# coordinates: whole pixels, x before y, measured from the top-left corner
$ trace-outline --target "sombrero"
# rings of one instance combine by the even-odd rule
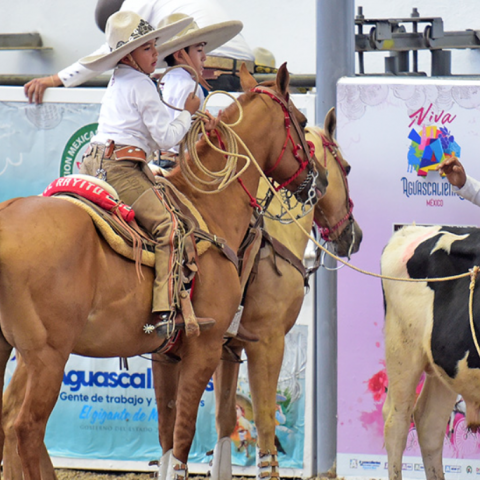
[[[102,72],[113,68],[124,57],[140,46],[156,38],[160,42],[166,41],[192,23],[192,18],[185,15],[173,22],[155,29],[147,22],[134,12],[128,11],[120,11],[111,15],[108,20],[106,26],[106,35],[107,43],[110,48],[110,52],[106,54],[88,56],[81,59],[80,63],[84,66],[92,70]]]
[[[200,29],[194,20],[188,26],[178,33],[169,41],[157,46],[157,50],[159,53],[159,65],[166,57],[183,48],[200,43],[205,43],[204,52],[208,53],[214,50],[230,40],[238,34],[239,34],[243,27],[243,23],[239,21],[230,21],[213,24]],[[175,24],[188,16],[182,13],[174,13],[163,19],[157,26],[165,28],[170,25]]]

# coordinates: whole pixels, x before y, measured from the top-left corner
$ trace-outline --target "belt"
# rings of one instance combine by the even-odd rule
[[[91,154],[92,152],[97,151],[104,152],[104,158],[108,159],[119,160],[127,160],[146,161],[146,153],[141,149],[135,146],[127,145],[116,145],[113,141],[109,140],[106,144],[90,144],[85,153],[87,155]]]
[[[254,73],[255,65],[253,61],[243,60],[239,60],[231,58],[214,56],[208,56],[204,64],[204,68],[223,70],[228,71],[234,73],[238,72],[240,68],[242,63],[246,63],[245,64],[247,68],[250,73]]]

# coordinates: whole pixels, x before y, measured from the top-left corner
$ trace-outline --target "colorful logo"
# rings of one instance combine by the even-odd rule
[[[80,153],[83,155],[84,148],[90,143],[90,141],[96,133],[98,127],[98,123],[93,123],[84,126],[75,132],[68,141],[63,151],[60,166],[60,177],[72,174],[78,172],[81,162],[81,157]]]
[[[425,126],[419,131],[412,129],[408,137],[411,141],[407,157],[408,159],[408,173],[416,171],[418,176],[427,176],[428,171],[435,170],[436,166],[447,158],[455,156],[460,159],[461,150],[454,137],[446,127],[438,127],[434,125],[430,126]]]

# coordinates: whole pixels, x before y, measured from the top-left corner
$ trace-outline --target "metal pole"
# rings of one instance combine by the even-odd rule
[[[313,451],[317,452],[317,475],[328,472],[335,466],[337,434],[337,273],[320,268],[316,276],[315,287],[315,361],[314,410],[316,430],[316,443]],[[317,0],[317,62],[316,85],[316,124],[321,125],[328,110],[336,104],[336,83],[341,77],[355,75],[355,37],[354,0]],[[336,266],[336,262],[327,255],[325,264],[331,268]]]

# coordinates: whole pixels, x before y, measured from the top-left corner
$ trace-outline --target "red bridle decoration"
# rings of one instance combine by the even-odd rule
[[[321,237],[325,242],[332,241],[331,235],[339,229],[345,222],[349,220],[352,214],[354,204],[349,195],[349,188],[348,184],[347,173],[339,160],[335,149],[338,148],[337,144],[328,140],[323,134],[320,134],[324,151],[324,166],[326,169],[327,159],[327,150],[330,152],[337,162],[342,172],[343,178],[348,200],[347,212],[343,218],[332,227],[321,227],[317,222],[317,226],[320,232]]]
[[[299,151],[304,151],[301,145],[296,144],[291,134],[291,118],[287,103],[286,103],[271,91],[261,87],[257,86],[250,90],[255,93],[265,94],[271,98],[281,106],[284,114],[285,126],[287,133],[286,139],[279,157],[272,168],[264,172],[268,176],[277,168],[286,150],[289,141],[292,143],[293,155],[300,165],[298,170],[287,180],[274,189],[278,191],[288,185],[298,177],[305,169],[315,154],[315,148],[313,143],[309,141],[306,142],[309,148],[309,155],[305,153],[307,158],[304,160],[299,156]],[[289,102],[289,99],[287,95],[287,102]]]

